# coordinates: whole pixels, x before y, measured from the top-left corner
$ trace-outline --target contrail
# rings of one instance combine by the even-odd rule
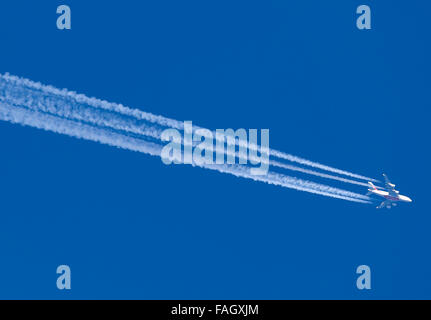
[[[138,120],[134,117],[130,117],[103,109],[95,108],[72,102],[64,97],[60,98],[52,94],[48,96],[40,91],[28,90],[8,84],[0,87],[3,91],[3,96],[0,96],[0,101],[8,101],[17,106],[24,106],[32,110],[39,111],[71,120],[77,120],[83,122],[100,126],[108,127],[113,129],[144,136],[160,140],[163,131],[159,126],[150,124],[146,121]],[[281,163],[277,161],[270,160],[269,164],[273,166],[339,181],[367,187],[366,183],[344,178],[307,169],[292,165]],[[240,154],[236,151],[235,156],[240,159]],[[252,160],[258,161],[255,156]]]
[[[282,168],[293,171],[300,172],[307,174],[325,178],[338,181],[356,185],[367,187],[369,187],[370,186],[366,183],[354,180],[348,179],[333,175],[319,172],[312,170],[292,165],[281,163],[280,162],[270,161],[270,165]]]
[[[271,155],[273,155],[279,158],[298,163],[304,165],[323,170],[355,178],[362,180],[377,182],[379,182],[379,180],[356,174],[343,170],[337,169],[332,167],[308,160],[292,155],[280,152],[275,150],[271,150]]]
[[[150,155],[160,157],[162,145],[140,139],[116,132],[109,128],[103,128],[78,121],[70,120],[53,115],[10,104],[5,101],[0,101],[0,120],[8,121],[14,123],[29,126],[70,136],[97,142],[120,148],[144,153]],[[232,175],[293,189],[344,200],[361,203],[370,203],[370,198],[366,196],[348,191],[295,178],[276,173],[269,172],[266,176],[256,176],[249,173],[247,167],[242,167],[238,165],[200,165],[194,164],[194,165],[224,173],[228,173]]]
[[[46,86],[45,90],[39,90],[43,85],[28,80],[7,75],[3,77],[0,76],[0,101],[9,102],[16,106],[23,106],[38,111],[68,119],[77,120],[85,124],[86,123],[94,124],[118,130],[159,139],[161,135],[162,130],[154,126],[149,126],[145,121],[158,124],[162,123],[168,126],[175,125],[175,121],[171,120],[163,122],[156,116],[141,117],[141,120],[137,119],[134,110],[126,108],[126,118],[123,111],[119,116],[117,110],[124,111],[121,106],[116,109],[111,107],[99,107],[110,105],[110,103],[92,98],[87,98],[83,95],[71,94],[66,90],[59,90],[53,87]],[[346,195],[349,197],[364,199],[363,196],[353,193],[346,193],[335,188],[329,189],[323,185],[310,185],[324,192],[328,191],[340,195]],[[92,100],[92,104],[83,105],[77,101],[87,101],[87,99]],[[295,180],[296,185],[302,180]],[[78,136],[75,132],[74,136]],[[368,201],[368,197],[364,198]],[[104,110],[107,112],[100,112]],[[136,114],[143,114],[139,112]]]
[[[44,102],[48,105],[50,100],[61,99],[65,99],[69,102],[71,106],[79,104],[101,109],[136,119],[137,123],[140,121],[147,121],[161,126],[184,130],[184,123],[180,121],[153,114],[139,110],[126,107],[121,104],[113,103],[79,94],[65,89],[60,90],[52,86],[46,85],[26,79],[6,74],[0,76],[2,83],[2,94],[8,93],[10,99],[25,100],[31,101],[35,96],[40,98],[44,96],[49,100]],[[292,162],[341,175],[362,180],[378,182],[378,180],[325,165],[296,156],[272,149],[269,150],[271,156]],[[245,144],[241,141],[237,144],[253,149],[258,150],[258,146]],[[142,134],[136,126],[127,128],[133,133]],[[204,129],[194,125],[194,130]],[[97,121],[102,121],[102,119],[97,119]],[[121,120],[119,120],[119,125],[121,125]],[[50,101],[55,104],[55,101]],[[155,136],[156,139],[160,137]],[[18,105],[22,104],[17,102]]]

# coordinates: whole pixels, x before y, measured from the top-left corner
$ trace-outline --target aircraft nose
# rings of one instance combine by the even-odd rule
[[[407,202],[412,202],[412,199],[408,197],[406,197]]]

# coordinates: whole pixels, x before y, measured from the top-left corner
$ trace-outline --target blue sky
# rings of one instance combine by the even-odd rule
[[[125,0],[117,3],[102,1],[17,1],[0,2],[0,73],[6,72],[180,120],[190,120],[201,126],[212,128],[270,128],[270,147],[378,179],[383,172],[388,174],[401,192],[410,196],[414,203],[379,212],[374,207],[294,191],[187,166],[165,166],[160,159],[8,123],[0,122],[0,253],[0,298],[258,299],[329,299],[430,298],[429,213],[428,186],[431,48],[428,40],[431,27],[427,14],[431,7],[422,1],[401,2],[315,1],[172,1],[154,2]],[[72,267],[72,291],[57,291],[55,270],[60,263]],[[357,291],[355,268],[364,263],[372,269],[372,291]],[[372,30],[361,31],[356,28],[356,6],[369,3],[372,11]],[[56,7],[68,3],[72,11],[72,31],[56,30]],[[348,187],[357,192],[366,193],[363,187]]]

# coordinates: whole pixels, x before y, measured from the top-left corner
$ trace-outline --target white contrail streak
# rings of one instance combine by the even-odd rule
[[[118,116],[117,110],[110,108],[99,108],[94,105],[83,106],[76,102],[77,98],[76,94],[72,95],[72,99],[67,95],[61,95],[58,98],[58,92],[69,93],[65,90],[59,90],[49,86],[49,90],[37,90],[39,85],[31,81],[10,76],[6,76],[6,82],[2,81],[0,86],[1,92],[0,98],[4,103],[11,102],[18,105],[38,111],[44,112],[47,117],[49,112],[54,115],[84,122],[79,124],[81,129],[85,127],[85,123],[89,123],[146,136],[156,138],[160,138],[161,130],[141,123],[136,123],[136,117],[126,118]],[[293,179],[287,182],[290,187],[296,186],[296,189],[303,189],[308,190],[310,187],[324,195],[328,192],[340,196],[344,196],[367,200],[370,198],[339,189],[317,184],[310,183],[299,179]],[[89,139],[96,141],[113,145],[117,145],[103,140],[107,138],[102,136],[95,140],[93,133]],[[278,177],[282,184],[286,182],[286,176],[278,175],[271,178]],[[148,117],[142,120],[149,120],[153,123],[160,123],[159,120],[153,122],[154,118]],[[62,133],[59,126],[55,128],[51,131]],[[30,124],[31,126],[41,127],[41,122]],[[85,138],[80,136],[75,130],[70,135]],[[262,178],[257,179],[252,175],[252,179],[262,181]],[[84,96],[78,95],[79,98],[88,99]],[[26,82],[30,84],[30,88],[25,86]],[[163,123],[167,125],[172,125],[172,123]],[[107,131],[112,137],[112,132]],[[87,130],[92,134],[93,130]],[[104,114],[101,110],[107,111]],[[101,101],[102,105],[106,102]],[[224,168],[225,171],[229,169]]]
[[[2,80],[3,91],[9,94],[9,99],[27,100],[29,103],[35,96],[39,97],[44,96],[47,98],[46,107],[49,107],[50,100],[55,106],[55,99],[66,99],[69,103],[71,107],[80,104],[95,108],[103,109],[110,112],[127,116],[131,118],[135,118],[137,122],[142,121],[147,121],[158,125],[177,129],[184,130],[184,126],[183,122],[156,115],[139,110],[126,107],[120,104],[108,102],[100,99],[92,98],[64,89],[61,90],[54,87],[11,75],[10,74],[0,75],[0,80]],[[378,182],[378,180],[328,166],[286,153],[271,149],[270,152],[271,156],[308,166],[318,169],[362,180]],[[127,127],[132,132],[138,134],[150,134],[140,132],[139,127]],[[248,148],[258,150],[258,146],[254,145],[244,145],[240,140],[239,144]],[[152,131],[151,134],[154,134],[156,139],[160,138],[159,132]],[[17,106],[24,103],[15,100]],[[203,128],[194,125],[195,130]],[[121,120],[118,121],[117,126],[121,126]],[[103,121],[103,119],[95,119],[98,121]]]
[[[0,101],[0,120],[8,121],[14,123],[33,127],[78,138],[89,140],[129,150],[140,152],[154,156],[160,156],[161,150],[163,146],[137,138],[131,137],[108,129],[86,124],[81,122],[65,119],[58,116],[36,111],[23,107],[10,104],[4,101]],[[249,173],[247,167],[242,167],[238,165],[194,165],[245,178],[302,191],[345,200],[362,203],[369,203],[370,198],[363,195],[332,187],[302,180],[280,174],[270,172],[265,176],[256,176]]]
[[[135,118],[126,118],[119,114],[107,111],[103,109],[93,108],[79,104],[68,103],[69,101],[64,99],[60,99],[55,96],[45,96],[38,92],[34,92],[20,88],[19,90],[10,88],[4,92],[4,96],[0,96],[0,101],[7,101],[17,106],[24,106],[32,110],[47,113],[71,120],[77,120],[83,122],[139,135],[156,139],[161,140],[162,129],[156,126],[152,126],[145,122],[135,120]],[[273,166],[312,175],[367,187],[366,183],[361,182],[311,170],[292,165],[286,164],[271,160],[269,164]],[[251,160],[260,161],[255,157],[250,156]],[[237,152],[235,156],[240,159],[241,155]],[[228,156],[230,151],[227,150]]]
[[[367,187],[369,187],[370,186],[366,183],[354,180],[343,178],[341,177],[328,174],[319,172],[312,170],[296,166],[282,163],[273,161],[270,161],[270,165],[282,168],[293,171],[300,172],[311,175],[338,181],[356,185]]]

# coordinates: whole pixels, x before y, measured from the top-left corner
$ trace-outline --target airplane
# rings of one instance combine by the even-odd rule
[[[409,203],[413,201],[409,197],[399,194],[399,191],[395,190],[395,185],[391,183],[386,174],[383,174],[385,181],[385,186],[384,190],[379,190],[372,182],[368,182],[369,186],[371,187],[368,191],[367,195],[375,194],[386,199],[380,205],[375,208],[379,209],[385,207],[389,209],[393,206],[395,206],[398,204],[395,202],[407,202]],[[384,188],[379,188],[382,189]]]

